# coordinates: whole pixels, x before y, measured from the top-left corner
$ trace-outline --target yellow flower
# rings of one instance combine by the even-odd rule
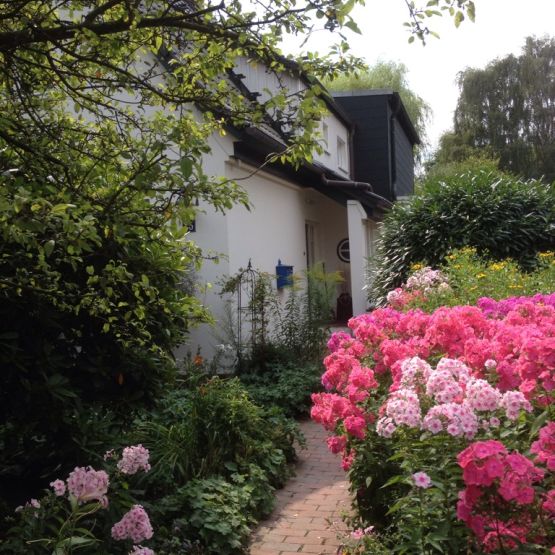
[[[423,268],[424,267],[423,264],[419,263],[416,263],[411,265],[411,271],[414,272],[419,270]]]
[[[524,287],[521,285],[509,285],[508,287],[512,289],[521,289]]]
[[[491,264],[490,269],[494,271],[498,271],[504,269],[506,266],[506,262],[498,262]]]
[[[482,273],[480,273],[475,276],[479,279],[481,279],[487,277],[486,274]]]
[[[548,251],[544,252],[540,252],[538,256],[541,258],[551,258],[555,256],[555,254],[551,251]]]

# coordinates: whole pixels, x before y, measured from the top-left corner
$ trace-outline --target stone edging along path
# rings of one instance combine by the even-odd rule
[[[307,449],[299,451],[299,461],[296,468],[296,476],[289,480],[284,488],[276,492],[277,502],[272,515],[254,530],[251,541],[250,555],[290,555],[297,553],[335,555],[341,542],[337,537],[346,534],[346,527],[341,517],[350,507],[351,500],[348,491],[348,483],[340,464],[340,459],[329,451],[326,444],[327,435],[322,426],[309,420],[300,424],[307,441]]]

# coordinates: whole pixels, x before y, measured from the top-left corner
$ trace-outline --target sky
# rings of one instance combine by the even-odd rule
[[[363,58],[370,66],[380,60],[403,62],[409,69],[408,79],[410,87],[432,106],[434,117],[428,128],[428,135],[431,146],[435,147],[441,134],[452,127],[452,119],[458,96],[456,81],[457,74],[468,67],[479,68],[485,67],[492,60],[506,56],[510,53],[519,54],[527,36],[555,35],[555,0],[476,0],[476,22],[464,21],[457,30],[448,15],[429,20],[429,26],[440,35],[440,40],[430,36],[425,47],[417,41],[408,45],[408,33],[402,23],[408,19],[404,0],[366,0],[366,6],[357,6],[353,12],[353,17],[363,34],[346,33],[353,54]],[[311,50],[324,51],[333,38],[329,32],[319,32],[311,39],[309,46]]]

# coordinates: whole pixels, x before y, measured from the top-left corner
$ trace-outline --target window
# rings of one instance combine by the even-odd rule
[[[337,155],[338,167],[344,171],[347,171],[348,166],[347,161],[347,152],[346,145],[345,141],[341,138],[337,136]]]
[[[324,145],[324,151],[329,154],[329,131],[328,124],[324,122],[323,121],[322,128],[322,134]]]

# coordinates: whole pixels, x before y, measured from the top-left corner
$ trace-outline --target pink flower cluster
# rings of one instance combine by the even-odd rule
[[[521,296],[519,297],[512,297],[498,301],[488,297],[483,297],[477,300],[477,306],[488,316],[496,318],[501,318],[505,316],[510,312],[515,310],[522,306],[531,302],[537,304],[549,305],[555,308],[555,293],[549,294],[537,294],[530,297]]]
[[[69,494],[75,498],[79,504],[94,501],[99,501],[104,508],[108,505],[107,493],[109,482],[108,474],[104,471],[97,471],[89,466],[87,467],[76,467],[69,475],[67,481],[67,487]],[[56,489],[61,492],[61,485],[56,482],[56,486],[53,486],[57,495]]]
[[[457,460],[463,471],[463,479],[467,488],[460,492],[457,513],[458,518],[467,524],[488,552],[499,548],[500,542],[507,546],[526,543],[527,536],[532,530],[532,517],[525,509],[537,500],[533,485],[543,480],[545,472],[526,457],[517,452],[509,453],[501,442],[493,440],[474,442],[459,454]],[[517,523],[511,520],[503,521],[500,515],[512,513],[506,509],[512,505],[520,507],[521,517]]]
[[[147,547],[144,547],[140,545],[135,545],[137,546],[133,546],[132,550],[130,551],[128,555],[155,555],[155,552],[151,549]]]
[[[493,414],[487,419],[479,420],[477,412],[504,410],[506,417],[513,421],[519,415],[521,410],[531,411],[531,405],[520,391],[508,391],[503,394],[484,379],[471,377],[471,369],[458,359],[441,358],[434,370],[425,360],[415,357],[401,361],[383,411],[384,415],[377,423],[376,432],[384,437],[391,437],[397,427],[403,425],[428,431],[435,434],[445,431],[452,436],[472,439],[480,429],[480,424],[487,429],[496,424],[497,417]],[[423,416],[421,406],[430,406],[428,412]]]
[[[429,267],[425,267],[413,273],[402,286],[392,291],[387,294],[387,301],[390,306],[396,309],[401,309],[409,304],[410,302],[420,298],[424,298],[431,293],[449,290],[448,278],[441,271],[433,269]]]
[[[123,449],[122,457],[117,464],[117,467],[122,473],[130,475],[136,474],[140,470],[147,472],[151,469],[151,465],[149,463],[149,451],[140,444],[135,446],[130,446]]]
[[[499,550],[501,541],[505,549],[526,541],[538,542],[547,541],[535,522],[541,512],[548,519],[555,519],[555,492],[549,472],[555,469],[555,423],[547,422],[530,449],[530,459],[521,454],[527,446],[511,452],[500,442],[492,439],[468,444],[476,438],[499,437],[501,424],[508,426],[525,412],[543,411],[555,401],[555,293],[551,303],[551,296],[509,299],[506,303],[482,299],[479,306],[442,307],[430,314],[417,310],[402,311],[387,307],[350,319],[351,336],[344,333],[332,336],[329,343],[331,352],[324,362],[326,370],[321,380],[327,391],[313,396],[312,418],[334,434],[327,440],[331,452],[342,454],[342,467],[349,470],[359,449],[366,448],[360,440],[372,433],[401,442],[420,441],[432,434],[448,434],[458,440],[461,452],[458,459],[466,488],[460,492],[457,514],[476,535],[485,551]],[[427,483],[417,472],[412,482]]]
[[[539,431],[539,439],[532,444],[530,451],[536,455],[536,460],[541,463],[545,464],[548,470],[553,471],[555,470],[555,422],[549,422],[549,423]]]
[[[120,521],[113,525],[111,531],[112,537],[116,540],[121,540],[130,539],[134,543],[138,543],[144,540],[149,539],[153,536],[153,530],[147,513],[141,505],[134,505],[122,518]]]

